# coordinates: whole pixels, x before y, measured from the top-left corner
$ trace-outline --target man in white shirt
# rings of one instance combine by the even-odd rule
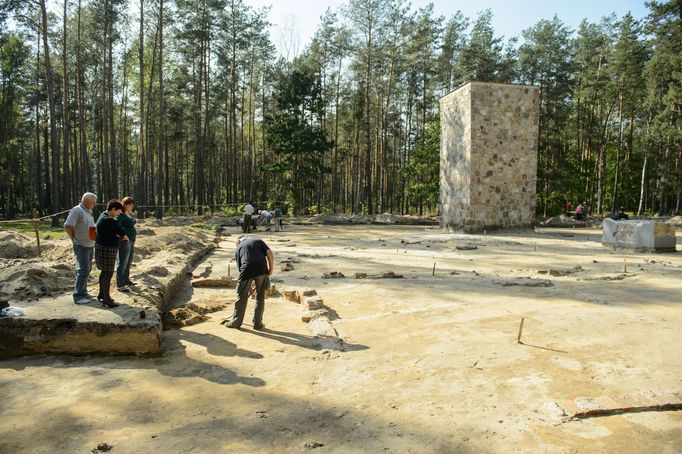
[[[252,216],[255,210],[251,201],[244,206],[244,220],[242,228],[244,233],[249,233],[251,229]]]

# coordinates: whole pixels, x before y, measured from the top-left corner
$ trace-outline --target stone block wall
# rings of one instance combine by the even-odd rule
[[[485,229],[520,227],[533,225],[535,214],[539,106],[539,88],[534,86],[471,82],[442,98],[441,102],[440,206],[441,210],[441,227],[456,231],[475,232]]]

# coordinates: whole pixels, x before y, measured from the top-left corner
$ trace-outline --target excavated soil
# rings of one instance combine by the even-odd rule
[[[38,257],[35,238],[9,231],[0,231],[0,298],[22,306],[41,298],[48,298],[71,292],[75,281],[75,260],[73,256],[71,241],[67,238],[55,239],[45,235],[41,241],[41,256]],[[188,227],[161,226],[158,221],[140,222],[140,234],[137,241],[131,273],[131,279],[168,275],[167,265],[184,262],[189,253],[200,249],[213,240],[213,233],[207,230]],[[95,268],[93,259],[93,269],[87,286],[91,289],[96,288],[99,271]]]
[[[226,304],[225,310],[202,314],[208,321],[163,332],[165,355],[159,358],[32,357],[0,362],[1,415],[0,452],[90,452],[100,446],[119,452],[366,452],[572,452],[680,452],[682,448],[682,411],[659,411],[570,420],[556,404],[562,400],[682,391],[682,315],[680,291],[682,256],[679,252],[659,255],[616,253],[601,247],[599,230],[551,229],[482,235],[449,234],[429,226],[287,225],[283,233],[255,232],[272,247],[278,265],[273,280],[280,289],[316,289],[328,310],[328,320],[340,341],[329,344],[311,323],[303,323],[301,306],[282,297],[266,299],[265,331],[251,330],[252,300],[242,330],[227,329],[218,322],[231,314],[234,289],[182,286],[171,306],[181,308],[197,303]],[[234,274],[234,238],[226,237],[207,258],[198,273],[215,276]],[[163,267],[163,250],[188,238],[164,237],[158,232],[141,245],[150,267]],[[516,341],[521,318],[525,319],[521,345]],[[237,236],[237,228],[228,226],[227,233]]]

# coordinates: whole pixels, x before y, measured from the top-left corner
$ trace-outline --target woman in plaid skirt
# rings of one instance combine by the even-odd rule
[[[120,214],[123,209],[122,203],[113,199],[108,202],[106,216],[99,219],[97,223],[97,237],[95,249],[95,260],[97,268],[101,271],[99,279],[100,290],[97,299],[106,307],[112,308],[120,306],[110,297],[110,288],[119,247],[121,241],[129,241],[125,231],[121,226],[118,221],[114,218]]]

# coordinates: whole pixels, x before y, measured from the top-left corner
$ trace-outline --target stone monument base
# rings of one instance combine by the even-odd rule
[[[616,221],[606,218],[603,222],[603,226],[602,245],[616,249],[626,249],[638,252],[676,252],[676,244],[675,227],[661,222],[637,220],[626,220]]]

